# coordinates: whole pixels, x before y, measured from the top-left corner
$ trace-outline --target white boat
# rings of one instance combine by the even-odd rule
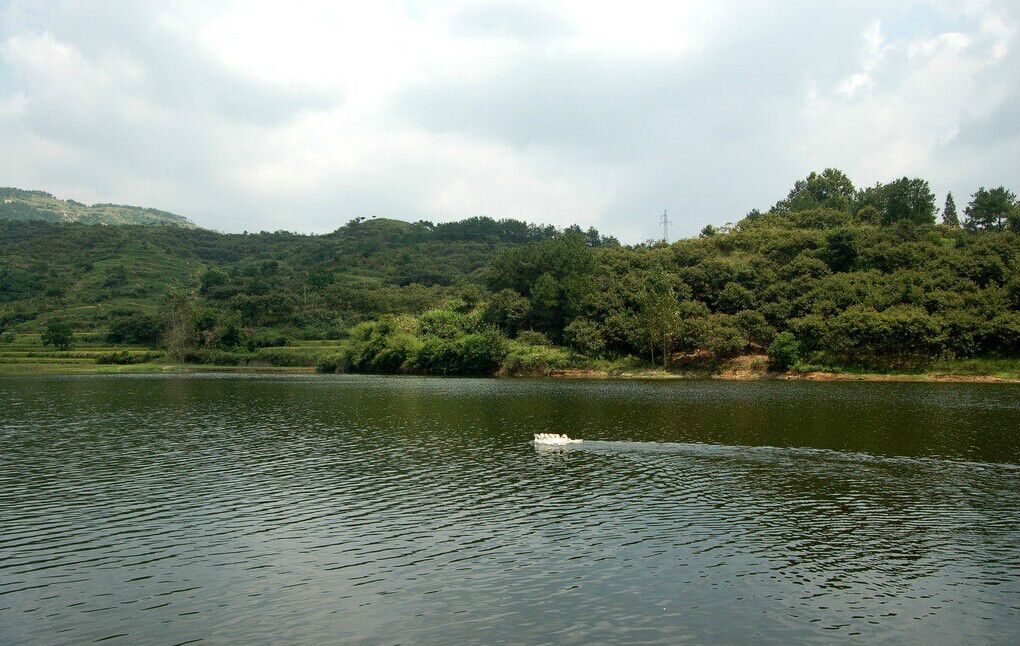
[[[572,439],[563,434],[547,433],[536,433],[534,436],[534,443],[538,445],[550,445],[555,446],[579,443],[583,441],[579,439]]]

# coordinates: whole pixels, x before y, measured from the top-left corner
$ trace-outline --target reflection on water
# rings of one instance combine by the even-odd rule
[[[0,381],[0,644],[76,644],[105,639],[121,644],[234,643],[485,643],[801,643],[861,640],[868,643],[1013,643],[1020,628],[1020,388],[995,385],[575,382],[339,377],[14,378]],[[567,433],[586,442],[563,447],[535,447],[533,432]]]

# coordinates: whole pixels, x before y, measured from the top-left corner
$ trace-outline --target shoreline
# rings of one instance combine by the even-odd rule
[[[750,370],[720,370],[668,371],[656,369],[616,372],[588,369],[560,369],[544,374],[493,375],[498,378],[528,378],[610,380],[679,380],[762,381],[830,381],[948,383],[988,383],[1011,384],[1020,383],[1020,377],[1009,376],[953,374],[936,372],[922,373],[863,373],[812,371],[800,373],[784,373]],[[38,376],[182,374],[207,373],[261,374],[323,374],[310,367],[209,365],[205,364],[164,364],[148,363],[124,365],[102,364],[38,363],[0,363],[0,377]]]
[[[655,371],[628,372],[613,374],[605,371],[585,370],[557,370],[548,375],[550,378],[569,379],[598,379],[689,380],[750,381],[846,381],[891,382],[954,383],[1020,383],[1020,377],[1006,377],[991,375],[964,375],[933,372],[916,374],[908,373],[852,373],[817,371],[798,373],[782,373],[763,371],[723,371],[717,372],[703,371],[670,372],[661,370]]]

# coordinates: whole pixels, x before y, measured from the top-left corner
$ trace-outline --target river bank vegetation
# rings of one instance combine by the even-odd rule
[[[596,232],[479,218],[445,224],[357,218],[331,234],[311,237],[289,233],[227,234],[168,226],[95,226],[0,220],[0,363],[46,351],[72,353],[94,343],[96,365],[134,365],[159,360],[193,365],[316,368],[322,371],[442,374],[548,374],[561,370],[623,375],[657,368],[673,372],[721,370],[743,356],[758,370],[920,373],[956,367],[967,374],[1012,374],[1020,354],[1020,217],[1015,196],[1005,188],[977,189],[960,214],[951,195],[940,210],[925,180],[905,178],[858,190],[842,172],[830,169],[798,181],[783,200],[725,227],[706,226],[696,239],[625,246]],[[43,338],[66,339],[66,327],[75,332],[70,347],[41,346]]]

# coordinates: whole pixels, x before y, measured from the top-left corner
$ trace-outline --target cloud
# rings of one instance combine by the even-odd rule
[[[1018,122],[1018,8],[1004,1],[882,3],[868,0],[848,5],[805,1],[633,3],[519,2],[473,0],[357,3],[157,2],[130,3],[13,0],[0,11],[0,172],[8,183],[90,201],[119,201],[176,210],[214,228],[328,231],[359,214],[442,221],[481,214],[596,227],[632,242],[656,235],[656,217],[668,207],[676,235],[692,235],[707,223],[721,224],[776,202],[796,179],[828,165],[842,168],[860,185],[907,175],[927,177],[938,192],[970,193],[978,185],[1008,184],[1020,175],[1016,146]]]
[[[544,5],[504,0],[495,2],[471,4],[457,8],[451,18],[454,35],[478,38],[508,38],[525,42],[530,44],[547,42],[569,34],[574,29],[568,19]]]

